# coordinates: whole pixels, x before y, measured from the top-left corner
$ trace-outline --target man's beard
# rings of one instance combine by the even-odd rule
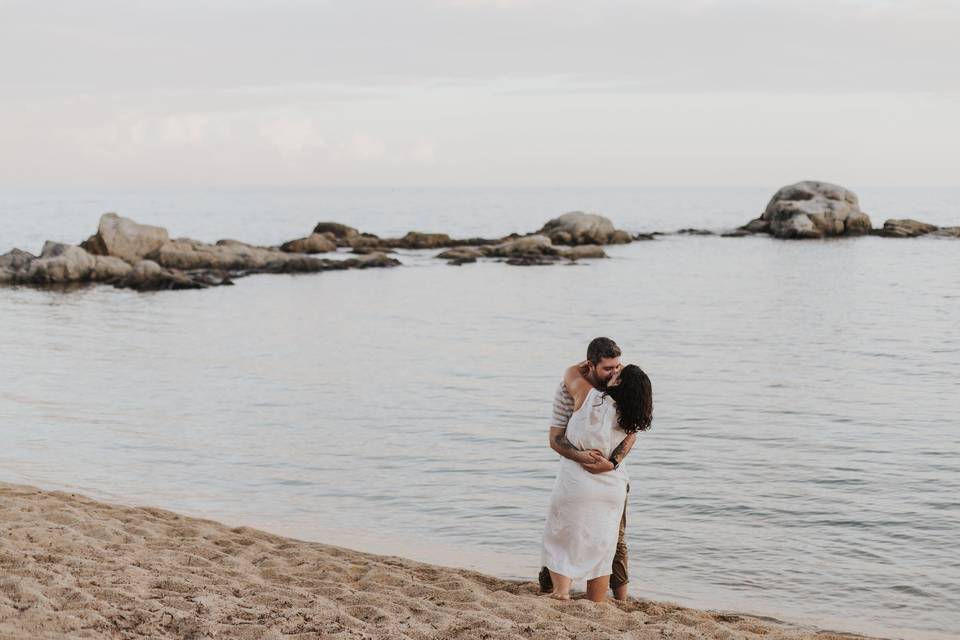
[[[609,381],[602,379],[598,376],[596,372],[592,372],[591,375],[592,380],[589,380],[593,386],[599,390],[606,391],[607,387]]]

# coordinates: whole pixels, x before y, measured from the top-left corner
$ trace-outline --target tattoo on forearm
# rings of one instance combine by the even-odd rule
[[[555,441],[558,447],[562,449],[567,449],[577,451],[581,450],[569,441],[564,432],[555,438]]]
[[[608,459],[612,462],[616,462],[620,461],[625,449],[627,449],[626,444],[626,439],[616,447],[610,455]]]
[[[551,444],[553,449],[560,455],[565,458],[573,460],[577,460],[579,454],[581,450],[575,445],[567,439],[565,429],[554,435],[552,433]]]

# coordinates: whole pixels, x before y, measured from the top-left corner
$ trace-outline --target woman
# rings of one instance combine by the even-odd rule
[[[568,599],[573,580],[587,580],[587,598],[599,602],[605,599],[618,537],[618,528],[625,502],[628,478],[622,467],[601,473],[593,473],[574,460],[561,458],[550,504],[543,540],[542,564],[550,570],[555,598]],[[565,432],[566,440],[581,450],[606,459],[628,434],[649,429],[652,417],[652,392],[650,380],[637,365],[626,365],[609,383],[605,391],[594,388],[581,373],[580,364],[565,371],[564,381],[574,401],[574,409]]]

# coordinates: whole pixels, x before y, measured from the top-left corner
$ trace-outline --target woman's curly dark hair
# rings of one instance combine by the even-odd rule
[[[614,386],[608,387],[606,391],[615,401],[617,408],[619,424],[622,429],[629,433],[649,430],[651,426],[653,406],[652,395],[652,385],[647,375],[637,365],[631,364],[624,367],[619,374],[620,382]]]

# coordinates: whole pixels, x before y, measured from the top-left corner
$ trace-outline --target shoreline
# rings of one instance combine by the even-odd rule
[[[186,516],[163,509],[106,503],[78,494],[0,482],[0,576],[0,638],[120,637],[328,638],[555,638],[560,637],[629,638],[809,638],[849,640],[868,636],[815,629],[758,615],[699,610],[670,603],[640,599],[596,604],[583,600],[560,602],[538,595],[535,581],[505,580],[476,572],[290,538],[245,526],[231,527],[213,520]]]

